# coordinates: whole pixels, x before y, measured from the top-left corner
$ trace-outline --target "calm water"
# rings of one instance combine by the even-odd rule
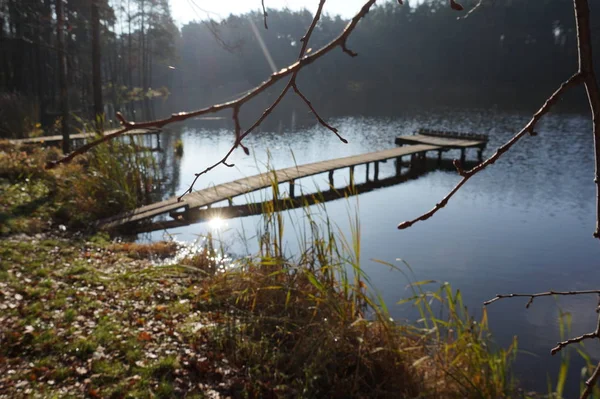
[[[600,243],[592,237],[595,221],[591,124],[585,115],[552,115],[539,125],[540,136],[526,138],[500,161],[470,181],[447,207],[430,220],[403,231],[396,230],[396,224],[427,211],[448,192],[459,179],[455,173],[436,171],[411,181],[370,192],[348,200],[338,200],[327,203],[327,213],[349,237],[348,218],[358,206],[361,226],[361,262],[388,303],[395,319],[413,318],[409,305],[393,306],[396,301],[409,295],[404,277],[371,260],[378,259],[394,263],[401,257],[412,266],[417,280],[431,279],[450,282],[454,288],[460,288],[471,312],[481,314],[482,302],[498,293],[590,289],[600,287]],[[448,111],[418,114],[390,119],[362,118],[344,118],[331,121],[351,143],[344,145],[329,132],[318,126],[260,132],[249,137],[247,144],[253,152],[250,158],[238,150],[231,159],[237,168],[221,167],[198,180],[197,189],[265,171],[267,158],[273,167],[278,168],[390,148],[396,135],[409,134],[419,127],[486,133],[491,137],[486,156],[522,127],[528,118],[524,115],[487,111]],[[528,311],[524,307],[526,300],[512,299],[499,302],[489,308],[490,324],[498,344],[508,345],[514,334],[519,336],[518,371],[527,388],[545,390],[547,374],[556,376],[559,358],[550,357],[550,350],[559,339],[558,326],[559,309],[572,313],[572,335],[594,330],[596,298],[564,298],[557,303],[552,298],[538,299]],[[163,145],[168,149],[175,137],[183,138],[185,154],[179,162],[169,154],[162,165],[173,180],[166,196],[182,193],[192,181],[194,174],[219,159],[231,145],[232,135],[221,120],[188,125],[163,134]],[[200,223],[168,231],[180,241],[195,241],[199,236],[217,228],[231,255],[241,256],[256,249],[254,234],[260,224],[260,217],[253,216],[216,223]],[[298,246],[294,231],[302,228],[301,212],[295,211],[287,221],[287,251],[292,255]],[[299,181],[308,192],[327,188],[327,173]],[[576,389],[581,363],[572,362],[570,386]],[[380,177],[394,175],[394,164],[390,161],[381,165]],[[336,171],[336,186],[343,186],[348,177],[348,170]],[[164,231],[142,235],[141,240],[158,240],[164,238]],[[365,167],[356,167],[357,183],[365,180]],[[251,195],[255,200],[269,195],[261,192]],[[245,235],[249,240],[244,244],[239,236]],[[253,200],[240,198],[235,203]],[[590,344],[593,353],[599,352]]]

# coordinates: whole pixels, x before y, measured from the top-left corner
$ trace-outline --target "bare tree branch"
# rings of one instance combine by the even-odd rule
[[[276,99],[263,113],[254,123],[249,129],[242,133],[239,123],[239,119],[235,110],[236,108],[239,112],[239,107],[234,108],[234,119],[236,126],[236,139],[234,144],[221,160],[213,164],[206,168],[201,172],[195,174],[195,177],[190,186],[179,198],[180,199],[187,194],[192,192],[195,184],[200,176],[207,173],[219,165],[223,164],[229,167],[235,166],[226,162],[237,146],[241,145],[247,155],[249,154],[249,150],[241,144],[242,140],[262,123],[278,105],[288,92],[293,86],[298,94],[304,97],[297,89],[296,84],[296,78],[300,70],[298,68],[292,75],[285,87]],[[301,39],[302,45],[298,56],[298,60],[302,60],[306,53],[311,36],[321,16],[324,5],[327,0],[320,0],[318,8],[306,33]],[[337,133],[337,130],[333,130],[344,143],[348,142]]]
[[[340,46],[341,50],[354,58],[358,54],[347,47],[347,40],[363,17],[367,14],[377,0],[367,0],[360,10],[350,21],[338,37],[314,53],[305,55],[309,40],[320,17],[326,0],[320,0],[317,11],[305,35],[301,40],[303,44],[297,62],[273,74],[265,81],[249,91],[241,97],[235,100],[190,112],[184,112],[173,114],[168,118],[152,121],[136,123],[127,121],[121,114],[117,113],[117,117],[123,126],[123,129],[87,144],[55,161],[47,163],[46,168],[52,168],[61,164],[70,162],[77,156],[85,153],[97,145],[120,136],[133,129],[154,128],[161,128],[171,123],[184,121],[197,116],[214,113],[227,109],[232,109],[235,128],[235,142],[222,159],[198,173],[190,186],[179,198],[180,199],[185,195],[192,192],[194,186],[199,177],[221,164],[232,168],[233,164],[228,163],[228,158],[239,145],[249,155],[249,150],[242,144],[242,140],[264,121],[264,120],[281,101],[291,87],[309,107],[319,122],[333,132],[342,142],[348,143],[338,132],[338,130],[325,122],[316,111],[308,99],[301,92],[296,83],[296,77],[300,70],[326,54],[335,48]],[[291,75],[289,82],[271,106],[267,108],[249,129],[242,133],[239,118],[239,110],[244,104],[265,91],[280,80]],[[462,10],[462,6],[452,0],[449,5],[456,10]],[[266,11],[263,0],[262,4],[266,28]],[[402,5],[402,0],[397,1]]]
[[[593,54],[591,40],[590,13],[588,0],[574,0],[575,13],[577,26],[578,52],[579,72],[584,76],[584,83],[588,97],[590,108],[592,115],[595,158],[596,207],[597,208],[596,227],[593,237],[600,238],[600,91],[595,74],[593,63]]]
[[[269,29],[268,28],[267,20],[268,14],[266,10],[264,0],[261,0],[262,7],[263,13],[264,25],[265,29]]]
[[[554,355],[560,351],[560,350],[569,345],[583,341],[583,340],[597,338],[598,336],[597,332],[593,332],[591,333],[587,333],[577,337],[569,339],[568,340],[557,343],[557,344],[558,345],[551,349],[551,354]]]
[[[597,211],[595,237],[600,239],[600,93],[593,66],[593,57],[591,41],[590,14],[588,0],[573,0],[578,34],[579,67],[577,72],[561,85],[546,101],[522,130],[511,138],[508,142],[503,145],[489,158],[479,165],[468,171],[464,171],[457,165],[457,170],[463,178],[446,196],[429,211],[414,219],[400,223],[397,229],[407,229],[417,222],[427,220],[443,208],[454,195],[471,177],[495,162],[518,141],[527,134],[536,135],[535,127],[538,122],[551,108],[569,88],[583,83],[587,92],[592,114],[595,156],[595,180],[597,192],[596,197]],[[456,9],[454,0],[450,0],[452,8]]]
[[[482,163],[470,170],[466,171],[459,167],[456,167],[463,178],[435,207],[428,212],[412,220],[404,222],[398,225],[398,229],[405,229],[410,227],[417,222],[427,220],[447,205],[448,202],[465,183],[473,176],[495,162],[506,152],[510,149],[523,137],[527,134],[535,135],[535,127],[538,122],[551,108],[560,98],[566,90],[581,83],[583,80],[581,73],[576,73],[566,81],[549,97],[541,108],[534,114],[532,118],[521,131],[512,137],[508,142],[503,145],[489,158]]]
[[[531,294],[513,294],[497,295],[492,299],[484,302],[484,307],[501,299],[520,297],[528,297],[530,298],[526,305],[527,309],[532,303],[535,297],[539,297],[559,295],[573,295],[598,294],[598,304],[595,311],[598,313],[596,328],[593,332],[580,335],[580,336],[568,339],[557,343],[555,347],[551,349],[551,354],[554,355],[569,345],[581,342],[590,339],[600,339],[600,290],[582,290],[580,291],[553,291]],[[600,375],[600,362],[589,379],[585,382],[586,388],[581,394],[580,399],[586,399],[590,396],[597,381]]]
[[[496,295],[493,299],[484,302],[485,307],[486,306],[501,299],[519,297],[528,297],[530,298],[526,306],[528,309],[535,297],[554,296],[566,296],[575,295],[596,294],[600,295],[600,290],[580,290],[578,291],[549,291],[540,293],[532,294],[515,293],[511,294],[500,294]]]
[[[588,0],[573,0],[577,28],[578,50],[578,61],[579,65],[578,72],[568,81],[564,83],[550,99],[559,97],[567,86],[583,83],[587,93],[590,109],[592,114],[595,160],[596,204],[597,209],[595,237],[600,239],[600,91],[593,67],[593,56],[591,42],[590,13]],[[488,305],[503,298],[522,297],[529,297],[526,307],[528,308],[536,297],[544,296],[597,294],[599,302],[595,310],[598,314],[596,328],[593,332],[584,334],[558,343],[555,347],[551,349],[551,354],[554,355],[569,345],[592,339],[600,339],[600,290],[585,290],[581,291],[551,291],[534,294],[517,294],[499,295],[483,304]],[[591,376],[585,382],[585,389],[581,394],[580,399],[586,399],[590,397],[600,376],[600,363],[598,363]],[[470,177],[471,170],[460,183],[459,186]],[[543,108],[548,104],[548,100]]]
[[[312,23],[303,39],[303,44],[299,60],[293,64],[271,75],[268,79],[239,98],[232,101],[214,105],[194,111],[177,113],[172,115],[168,118],[152,121],[136,123],[127,121],[120,113],[116,116],[124,127],[116,132],[89,143],[68,154],[56,161],[47,163],[46,168],[52,168],[61,164],[70,162],[77,156],[85,153],[97,145],[120,136],[133,129],[156,128],[161,128],[171,123],[184,121],[191,118],[203,115],[210,114],[229,109],[241,108],[244,104],[265,91],[279,81],[288,76],[295,77],[301,69],[317,60],[339,46],[344,51],[354,56],[357,54],[347,49],[346,44],[347,39],[352,33],[360,21],[369,11],[371,7],[375,4],[376,0],[368,0],[354,17],[350,21],[339,36],[323,47],[309,55],[305,55],[309,39],[320,16],[325,0],[320,0],[319,8]],[[256,122],[249,129],[239,136],[230,150],[221,161],[196,175],[196,179],[201,175],[211,170],[219,164],[225,163],[233,151],[247,135],[259,125],[272,111],[291,87],[289,82],[285,89],[272,106],[268,108]],[[191,192],[192,186],[186,193]]]
[[[459,19],[464,19],[468,18],[471,14],[478,10],[482,5],[483,4],[483,0],[479,0],[477,4],[472,8],[463,16],[456,18]]]
[[[318,113],[306,96],[300,91],[295,82],[292,85],[293,89],[298,96],[305,102],[315,116],[319,123],[331,131],[344,143],[348,143],[348,141],[340,135],[338,129],[333,127],[326,122]]]
[[[585,381],[586,388],[582,394],[580,398],[583,399],[588,398],[592,393],[593,389],[596,384],[597,381],[600,376],[600,363],[598,363],[592,375],[589,379]]]

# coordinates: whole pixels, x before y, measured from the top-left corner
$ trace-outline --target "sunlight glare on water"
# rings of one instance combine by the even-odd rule
[[[211,230],[217,231],[221,231],[225,230],[228,226],[228,224],[226,220],[220,217],[212,217],[208,222],[208,226],[209,226]]]

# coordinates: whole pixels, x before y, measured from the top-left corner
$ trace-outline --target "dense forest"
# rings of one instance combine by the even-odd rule
[[[23,129],[37,123],[48,129],[63,114],[64,106],[68,106],[68,114],[78,120],[94,120],[94,114],[102,113],[105,104],[110,114],[138,100],[167,95],[168,75],[158,70],[158,66],[167,65],[176,57],[175,46],[179,32],[171,16],[168,0],[98,0],[93,1],[71,0],[1,0],[0,5],[0,116],[4,121],[0,126],[3,136],[23,135]],[[67,93],[67,104],[61,104],[63,87]]]
[[[149,99],[170,97],[168,110],[189,109],[233,99],[264,80],[269,74],[292,63],[297,55],[299,41],[313,17],[308,11],[268,10],[269,29],[264,29],[262,12],[230,16],[221,21],[207,20],[189,23],[179,30],[171,17],[168,0],[103,0],[94,2],[78,0],[1,0],[0,5],[0,88],[3,137],[20,135],[36,123],[49,128],[65,110],[61,100],[61,54],[64,54],[69,114],[89,121],[104,110],[110,120],[116,110],[125,111],[134,121],[153,116],[149,111],[133,116],[135,109],[148,110]],[[360,54],[352,60],[340,51],[331,54],[299,74],[299,84],[324,116],[350,114],[392,114],[413,106],[485,106],[518,107],[537,104],[576,69],[576,37],[571,0],[497,0],[485,3],[473,14],[460,17],[441,0],[432,0],[400,6],[395,2],[384,2],[373,9],[349,40],[349,46]],[[321,20],[310,42],[314,50],[338,35],[348,21],[327,14]],[[290,95],[279,109],[280,116],[296,110],[300,116],[306,114],[306,106]],[[268,93],[245,110],[246,116],[259,112],[272,100]],[[584,96],[571,96],[562,104],[563,110],[576,107]],[[467,9],[476,2],[463,1]],[[23,128],[22,119],[30,122]]]

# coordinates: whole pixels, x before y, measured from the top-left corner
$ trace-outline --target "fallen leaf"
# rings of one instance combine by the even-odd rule
[[[458,3],[454,0],[450,0],[450,5],[453,10],[460,11],[464,10],[464,7],[460,4]]]
[[[141,341],[151,341],[152,339],[152,335],[144,331],[143,331],[139,333],[137,338]]]

